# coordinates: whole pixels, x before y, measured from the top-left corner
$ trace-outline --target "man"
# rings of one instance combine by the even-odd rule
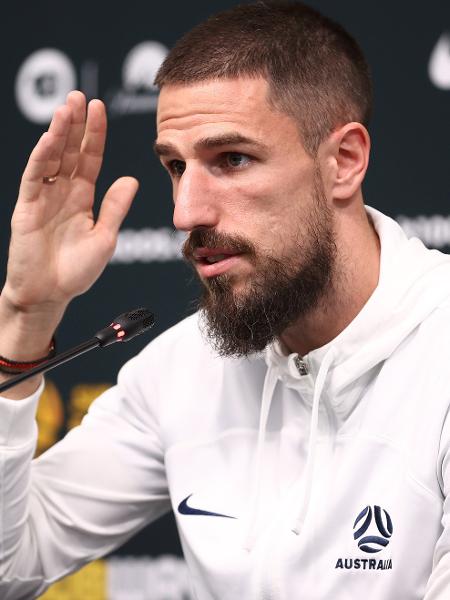
[[[35,442],[34,414],[42,384],[38,379],[21,384],[0,400],[2,457],[2,598],[31,598],[59,577],[108,552],[172,506],[175,513],[196,599],[279,598],[335,599],[360,597],[398,600],[447,598],[450,593],[449,466],[449,340],[450,258],[405,237],[398,225],[378,212],[364,207],[361,186],[367,168],[370,142],[366,127],[371,105],[371,87],[367,66],[355,41],[337,25],[301,4],[257,3],[219,14],[187,34],[172,51],[156,77],[160,89],[156,150],[173,181],[175,226],[190,233],[184,251],[204,285],[200,312],[163,334],[122,369],[117,386],[100,396],[81,425],[29,467]],[[90,102],[86,119],[83,94],[72,92],[33,151],[25,171],[14,216],[7,279],[0,298],[2,371],[24,370],[47,354],[53,333],[71,299],[91,287],[111,256],[119,228],[138,185],[132,178],[119,178],[106,194],[96,223],[91,216],[94,187],[101,163],[106,124],[102,102]]]

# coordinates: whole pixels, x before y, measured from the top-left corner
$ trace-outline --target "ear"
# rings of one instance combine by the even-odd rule
[[[332,172],[331,191],[334,198],[340,200],[350,199],[358,190],[361,187],[368,165],[370,150],[370,138],[367,129],[361,124],[357,122],[351,122],[334,131],[330,136],[328,149],[329,155],[328,157],[333,166]]]

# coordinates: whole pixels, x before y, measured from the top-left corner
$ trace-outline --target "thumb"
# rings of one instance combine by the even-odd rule
[[[102,202],[96,225],[95,227],[106,228],[110,234],[116,236],[123,221],[128,212],[130,207],[139,187],[139,183],[134,177],[121,177],[113,183],[106,193]]]

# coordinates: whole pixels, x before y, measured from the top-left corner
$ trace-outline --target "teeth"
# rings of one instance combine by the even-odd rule
[[[215,263],[220,261],[226,258],[226,255],[222,254],[223,255],[218,255],[207,257],[206,256],[206,261],[209,263]]]

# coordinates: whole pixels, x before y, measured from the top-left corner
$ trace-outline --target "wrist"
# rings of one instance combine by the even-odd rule
[[[0,354],[12,361],[22,361],[26,362],[41,358],[48,353],[55,331],[64,313],[66,306],[54,306],[46,305],[19,307],[10,302],[2,292],[0,296]]]
[[[5,374],[18,375],[31,370],[54,357],[56,353],[56,343],[54,337],[53,337],[46,355],[29,361],[21,361],[13,360],[7,357],[0,355],[0,372]]]

